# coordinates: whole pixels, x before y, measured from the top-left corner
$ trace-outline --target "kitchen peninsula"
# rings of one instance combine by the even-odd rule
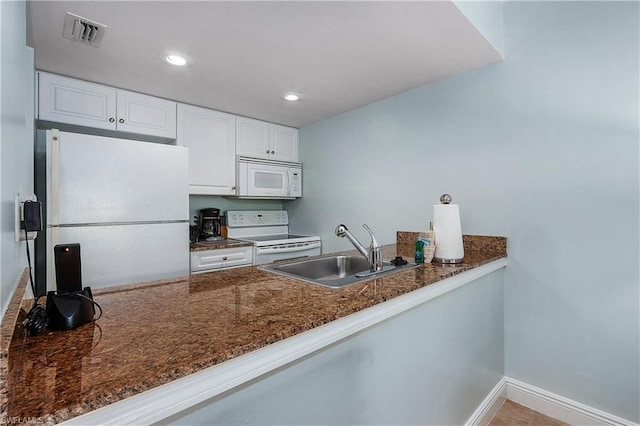
[[[392,275],[359,283],[340,289],[331,289],[268,273],[255,267],[245,267],[183,278],[96,291],[94,297],[105,312],[99,321],[68,332],[46,332],[40,336],[25,337],[19,322],[30,302],[15,297],[2,325],[2,355],[6,394],[2,415],[19,418],[37,418],[40,422],[55,423],[71,419],[84,423],[111,421],[148,423],[161,420],[312,353],[373,325],[506,266],[506,238],[496,237],[465,236],[465,262],[457,265],[427,264]],[[217,372],[217,378],[229,373],[229,367],[249,356],[254,356],[250,370],[256,374],[228,379],[226,387],[199,399],[193,397],[180,399],[186,385],[192,390],[199,382],[184,382],[208,372]],[[141,400],[154,391],[173,392],[174,407]],[[294,347],[299,338],[308,340],[286,356],[287,349],[281,349],[276,362],[269,365],[267,350],[285,344]],[[349,328],[331,337],[325,332],[319,340],[314,337],[341,324]],[[104,411],[117,401],[120,406],[121,417],[112,417]],[[396,245],[384,246],[384,258],[395,257]],[[374,309],[388,309],[399,300],[405,306],[382,314]],[[463,279],[447,289],[432,284],[445,285],[450,279]],[[361,319],[360,326],[348,321]],[[265,353],[262,366],[259,355]]]

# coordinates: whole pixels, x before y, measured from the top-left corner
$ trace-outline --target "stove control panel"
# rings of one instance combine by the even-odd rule
[[[288,225],[289,223],[287,210],[279,210],[275,211],[226,211],[227,221],[227,226],[231,228],[236,227],[244,227]]]

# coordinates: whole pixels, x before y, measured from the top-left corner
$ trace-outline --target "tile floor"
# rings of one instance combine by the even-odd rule
[[[489,426],[568,426],[568,424],[542,414],[509,400],[506,400],[505,402],[498,412],[492,419],[489,424]]]

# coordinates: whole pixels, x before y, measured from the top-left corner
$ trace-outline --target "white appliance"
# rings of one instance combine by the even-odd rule
[[[289,220],[287,211],[283,210],[276,211],[227,211],[227,217],[228,237],[254,243],[253,264],[256,265],[270,263],[281,260],[321,255],[321,241],[319,236],[299,235],[289,234],[288,229]]]
[[[55,244],[80,243],[83,285],[98,288],[189,275],[188,150],[183,147],[48,130],[46,134],[47,241],[46,248],[47,290],[56,289],[53,250]]]
[[[238,197],[243,198],[267,198],[290,199],[296,198],[302,196],[302,168],[301,163],[290,163],[256,159],[244,157],[238,157]]]

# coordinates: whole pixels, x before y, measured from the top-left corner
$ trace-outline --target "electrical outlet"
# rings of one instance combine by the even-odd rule
[[[24,218],[24,202],[29,200],[30,201],[37,201],[36,195],[32,194],[26,194],[26,195],[18,193],[18,194],[15,198],[15,242],[24,241],[25,239],[25,233],[22,227],[22,221]],[[37,232],[28,232],[27,235],[29,240],[34,240],[37,236]]]

